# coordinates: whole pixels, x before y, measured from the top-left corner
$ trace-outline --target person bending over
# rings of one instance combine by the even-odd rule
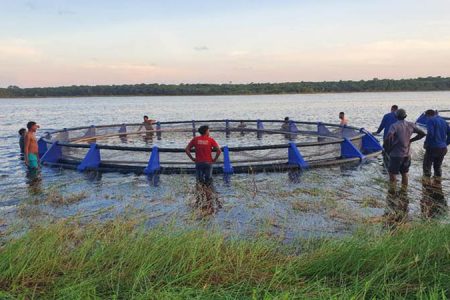
[[[442,177],[442,165],[444,158],[447,153],[447,146],[450,142],[450,127],[444,119],[437,115],[434,110],[429,109],[425,113],[427,120],[426,126],[427,128],[427,135],[424,144],[425,153],[423,163],[423,175],[426,177],[431,177],[431,169],[433,166],[434,172],[434,176],[438,178]]]
[[[186,154],[191,160],[195,162],[196,170],[197,182],[209,185],[212,183],[212,179],[213,163],[217,161],[221,153],[220,145],[209,135],[209,127],[206,125],[204,125],[199,127],[198,131],[200,135],[193,138],[189,143],[185,149]],[[195,151],[195,159],[191,152],[191,151],[194,147]],[[213,159],[212,152],[215,151],[215,156]]]

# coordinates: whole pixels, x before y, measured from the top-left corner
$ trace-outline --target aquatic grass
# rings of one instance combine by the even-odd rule
[[[242,240],[206,230],[183,230],[163,227],[145,230],[134,221],[126,220],[115,220],[104,223],[82,225],[72,220],[53,224],[47,227],[36,227],[21,237],[5,243],[0,250],[0,289],[2,298],[119,298],[123,299],[190,298],[216,299],[245,298],[252,299],[271,298],[285,299],[298,298],[423,298],[442,299],[450,297],[450,225],[428,223],[399,228],[393,232],[374,231],[369,228],[362,229],[351,237],[304,240],[296,240],[289,244],[282,244],[273,240],[260,239]]]

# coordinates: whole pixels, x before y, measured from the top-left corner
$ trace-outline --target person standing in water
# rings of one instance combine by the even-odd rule
[[[31,121],[27,123],[27,128],[28,130],[24,138],[24,159],[26,164],[30,170],[34,170],[38,169],[39,165],[39,157],[38,153],[39,153],[36,135],[36,132],[39,127],[35,121]]]
[[[383,141],[387,139],[386,138],[389,132],[390,127],[395,123],[398,121],[397,118],[396,113],[398,109],[398,105],[392,105],[391,108],[391,112],[384,115],[380,124],[376,132],[372,133],[374,134],[378,134],[382,132],[380,131],[383,131]],[[383,151],[383,160],[386,170],[389,164],[389,156],[386,151]],[[384,144],[382,148],[385,148]]]
[[[142,124],[139,128],[138,131],[141,131],[143,127],[144,128],[145,128],[146,133],[145,134],[145,138],[144,138],[146,141],[153,138],[153,130],[154,130],[153,126],[156,122],[155,120],[151,119],[146,115],[143,118],[144,120]]]
[[[398,121],[391,126],[385,141],[390,158],[388,170],[391,184],[395,185],[397,181],[397,176],[400,172],[402,178],[401,183],[405,188],[408,184],[408,174],[411,163],[411,143],[421,139],[426,136],[425,132],[413,123],[405,120],[407,116],[405,109],[399,109],[396,113]],[[411,138],[414,133],[417,135],[415,137]]]
[[[217,161],[221,153],[220,145],[209,135],[209,127],[206,125],[204,125],[199,127],[198,131],[200,135],[193,138],[189,143],[185,149],[186,154],[191,160],[195,162],[196,170],[197,182],[209,185],[212,183],[212,179],[213,163]],[[193,157],[191,151],[193,147],[195,150],[195,158]],[[212,157],[212,151],[216,151],[215,158]]]
[[[340,112],[339,115],[340,122],[340,126],[347,126],[349,122],[348,118],[346,117],[344,112]]]
[[[19,135],[19,143],[21,159],[22,159],[24,155],[25,143],[25,139],[26,129],[24,128],[22,128],[18,131]]]
[[[383,141],[387,136],[389,132],[390,126],[397,122],[397,120],[396,113],[398,109],[398,105],[392,105],[391,108],[391,112],[388,113],[384,115],[380,124],[377,130],[374,134],[380,134],[382,130],[383,132]]]
[[[425,153],[423,163],[423,175],[426,177],[431,177],[431,169],[434,168],[434,176],[438,178],[442,177],[442,165],[444,158],[447,153],[447,146],[450,141],[450,127],[444,119],[437,115],[435,111],[429,108],[425,113],[427,120],[426,127],[427,125],[427,135],[424,144]]]

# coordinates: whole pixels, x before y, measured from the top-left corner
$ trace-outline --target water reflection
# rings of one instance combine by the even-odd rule
[[[202,214],[208,215],[213,214],[219,210],[222,206],[222,202],[219,197],[219,195],[214,186],[212,182],[205,183],[201,182],[197,182],[195,186],[195,196],[194,207],[200,210]]]
[[[42,179],[40,169],[36,168],[28,169],[26,173],[26,182],[28,186],[29,193],[32,195],[42,194]]]
[[[409,202],[408,193],[408,187],[404,185],[401,186],[399,190],[395,184],[391,183],[389,186],[386,201],[386,209],[385,213],[386,221],[387,225],[392,226],[398,223],[404,222],[406,220],[408,213],[408,206]]]
[[[442,180],[435,178],[433,179],[424,177],[422,181],[422,196],[420,205],[423,218],[432,218],[442,216],[446,214],[448,210],[448,206],[442,187]]]

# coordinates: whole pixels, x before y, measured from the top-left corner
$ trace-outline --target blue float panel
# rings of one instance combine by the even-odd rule
[[[361,153],[359,149],[354,146],[349,139],[345,138],[344,137],[344,141],[341,144],[341,157],[344,158],[352,158],[357,157],[361,159],[359,160],[364,160],[365,158],[365,156]]]
[[[231,160],[230,159],[228,146],[225,146],[223,149],[223,157],[224,155],[223,162],[223,170],[225,174],[232,174],[233,172],[233,168],[231,164]]]
[[[363,128],[359,131],[364,134],[363,138],[362,139],[362,146],[363,152],[366,153],[366,154],[384,150],[382,146],[376,138],[369,132]]]
[[[60,145],[59,146],[58,141],[55,141],[50,147],[44,155],[42,156],[41,161],[41,162],[46,163],[58,163],[62,156],[62,149]]]
[[[86,155],[80,164],[77,168],[77,170],[81,172],[86,170],[87,169],[96,169],[99,167],[101,160],[100,151],[98,148],[96,143],[92,143],[94,144],[91,144],[90,148]]]
[[[144,169],[144,173],[147,175],[152,175],[156,173],[161,169],[160,164],[159,149],[157,146],[153,146],[152,149],[152,150],[148,164],[148,166]]]
[[[39,157],[42,158],[44,154],[48,151],[48,146],[46,141],[42,138],[41,137],[38,141],[38,149]]]
[[[307,169],[309,166],[298,149],[294,142],[289,142],[288,155],[288,164],[291,165],[296,165],[300,167],[302,169]]]

